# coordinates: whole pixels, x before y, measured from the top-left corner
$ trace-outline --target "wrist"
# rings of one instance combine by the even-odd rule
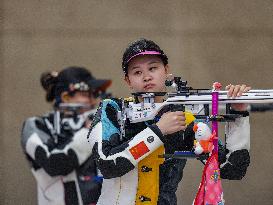
[[[159,122],[155,124],[152,124],[157,127],[160,131],[161,134],[163,135],[167,134],[163,131],[165,130],[161,127]]]
[[[230,114],[238,114],[243,116],[241,117],[245,117],[249,116],[249,112],[246,110],[241,110],[243,111],[237,110],[235,110],[232,108],[231,107]]]
[[[235,111],[247,111],[248,105],[249,104],[231,104],[231,109]]]
[[[164,144],[165,139],[164,141],[164,135],[160,129],[157,124],[153,124],[148,126],[160,139]]]

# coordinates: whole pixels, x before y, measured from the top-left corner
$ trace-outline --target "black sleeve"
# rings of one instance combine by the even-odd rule
[[[65,175],[69,174],[71,172],[79,166],[78,159],[76,154],[72,149],[68,149],[66,153],[62,152],[62,153],[51,154],[50,156],[47,156],[47,152],[40,146],[38,146],[36,150],[35,155],[36,163],[40,165],[50,176]]]
[[[247,171],[247,169],[250,163],[250,156],[248,150],[244,149],[231,152],[227,159],[226,154],[230,151],[222,149],[219,149],[219,161],[220,165],[221,177],[224,179],[234,180],[238,180],[242,179],[245,175]]]
[[[50,134],[45,131],[47,129],[40,129],[41,124],[41,120],[36,118],[31,118],[25,122],[23,127],[21,140],[24,151],[27,155],[35,164],[35,168],[38,169],[39,167],[44,169],[50,176],[64,175],[68,174],[80,165],[90,157],[91,153],[90,147],[88,147],[86,137],[87,131],[81,130],[74,134],[71,140],[69,140],[61,146],[49,147]]]

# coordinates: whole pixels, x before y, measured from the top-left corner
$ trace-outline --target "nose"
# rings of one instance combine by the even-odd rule
[[[143,76],[144,83],[145,82],[147,82],[151,80],[152,78],[152,76],[147,72],[145,72]]]

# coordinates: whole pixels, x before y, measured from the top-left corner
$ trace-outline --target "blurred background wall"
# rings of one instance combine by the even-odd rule
[[[161,45],[170,58],[170,65],[175,75],[182,76],[194,87],[207,88],[215,81],[219,81],[224,84],[231,83],[246,83],[255,88],[273,88],[273,0],[174,0],[170,1],[164,0],[137,1],[133,0],[97,1],[84,0],[80,1],[64,0],[55,1],[51,0],[44,1],[26,0],[0,0],[0,72],[0,176],[0,204],[9,204],[32,205],[36,204],[36,193],[35,182],[20,148],[20,132],[23,121],[28,117],[46,112],[50,107],[45,101],[44,93],[39,83],[40,73],[46,70],[59,70],[67,66],[74,65],[87,66],[97,77],[114,79],[111,90],[114,96],[129,96],[129,91],[122,82],[121,57],[124,49],[130,41],[140,37],[144,37],[152,39]],[[224,181],[224,193],[227,204],[238,205],[238,204],[273,205],[273,159],[273,133],[273,112],[264,114],[251,114],[251,164],[245,177],[242,181]],[[183,180],[177,192],[179,204],[190,205],[197,191],[203,166],[197,161],[190,161],[186,167]]]

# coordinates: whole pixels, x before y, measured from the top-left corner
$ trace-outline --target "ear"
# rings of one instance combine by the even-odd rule
[[[124,80],[129,87],[131,88],[131,83],[129,77],[126,75],[124,78]]]
[[[62,93],[61,94],[61,98],[62,102],[67,103],[69,102],[70,98],[67,91],[66,91]]]
[[[170,68],[169,64],[168,64],[164,66],[165,68],[166,75],[170,74],[171,71]]]

